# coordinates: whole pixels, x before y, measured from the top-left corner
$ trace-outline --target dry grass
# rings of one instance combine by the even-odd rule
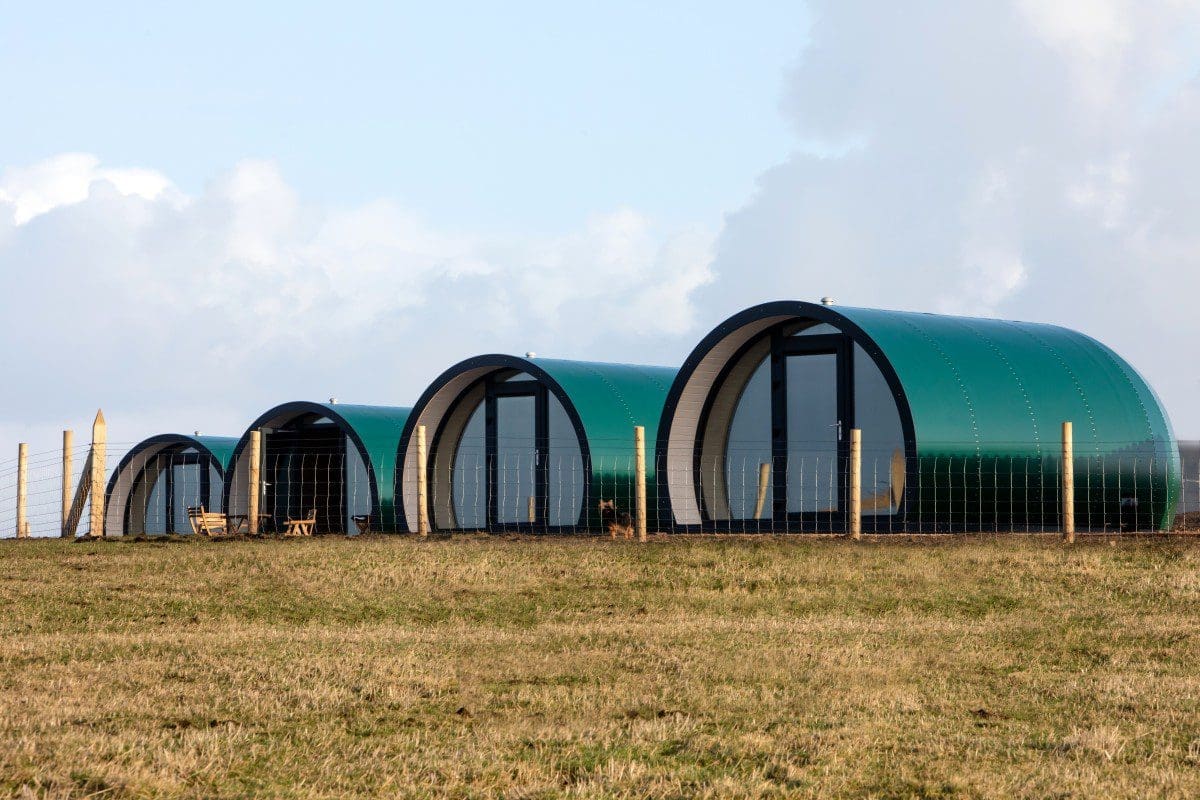
[[[561,797],[1200,797],[1200,540],[1089,540],[1070,550],[1048,538],[841,541],[802,539],[688,539],[639,545],[602,539],[515,541],[470,537],[424,542],[399,537],[361,540],[116,543],[4,542],[0,550],[0,793],[31,797],[189,797],[282,796]]]

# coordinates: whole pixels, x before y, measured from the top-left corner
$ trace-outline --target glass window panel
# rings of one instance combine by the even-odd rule
[[[147,501],[144,530],[145,533],[165,533],[167,528],[166,510],[167,500],[167,470],[169,466],[164,462],[151,490]]]
[[[463,529],[481,529],[486,527],[487,497],[485,426],[484,402],[479,402],[472,413],[459,441],[453,466],[452,483],[454,509],[457,526]]]
[[[206,510],[218,511],[222,510],[223,496],[223,478],[221,472],[214,462],[210,462],[208,467],[209,471],[209,496],[206,503]]]
[[[839,508],[837,451],[838,447],[837,356],[833,354],[813,354],[786,357],[787,437],[787,512],[833,512]]]
[[[899,411],[893,394],[877,365],[861,347],[854,345],[855,424],[862,432],[862,511],[864,515],[896,513],[903,492],[905,476],[903,431]]]
[[[200,505],[202,501],[201,496],[201,476],[199,463],[177,463],[172,466],[173,476],[173,495],[171,504],[172,518],[172,531],[178,533],[190,531],[190,524],[187,513],[188,507]]]
[[[797,336],[830,334],[839,334],[842,332],[828,323],[817,323],[796,332],[790,335]]]
[[[548,472],[547,521],[549,525],[577,525],[582,508],[584,483],[584,473],[581,449],[575,428],[559,400],[551,393],[548,398],[549,448]]]
[[[346,502],[347,514],[344,522],[346,532],[356,533],[357,529],[352,518],[357,515],[366,515],[371,513],[371,493],[367,468],[357,447],[350,438],[346,437],[345,441],[346,463]],[[377,519],[371,522],[378,523]]]
[[[766,491],[762,506],[761,519],[772,518],[771,475],[772,454],[770,358],[764,358],[748,380],[739,399],[730,426],[726,449],[726,479],[730,516],[735,519],[754,519],[760,490],[760,479],[763,475],[763,465],[767,465],[765,485]]]
[[[535,398],[531,396],[497,397],[496,434],[497,438],[497,522],[502,523],[529,522],[528,506],[529,498],[535,494],[536,481]]]

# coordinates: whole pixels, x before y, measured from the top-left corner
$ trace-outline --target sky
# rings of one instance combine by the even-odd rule
[[[1199,375],[1189,355],[1200,334],[1200,151],[1200,9],[1193,3],[1098,0],[950,2],[521,3],[166,4],[18,4],[0,0],[0,274],[0,364],[9,387],[0,410],[0,441],[51,451],[65,426],[83,433],[101,405],[114,442],[170,431],[237,435],[266,407],[298,398],[406,406],[451,363],[486,351],[676,365],[716,323],[754,302],[834,296],[838,303],[1053,322],[1093,334],[1123,355],[1157,388],[1182,438],[1200,438]]]

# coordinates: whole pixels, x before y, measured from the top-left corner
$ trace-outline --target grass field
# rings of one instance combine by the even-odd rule
[[[1086,539],[1070,550],[1052,538],[937,538],[921,540],[677,539],[641,545],[598,539],[510,540],[474,536],[432,541],[382,537],[356,540],[98,543],[0,542],[0,793],[24,797],[426,796],[431,797],[1093,797],[1200,797],[1200,540]]]

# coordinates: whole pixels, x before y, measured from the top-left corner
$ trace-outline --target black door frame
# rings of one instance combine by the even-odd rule
[[[780,329],[771,332],[771,374],[772,458],[776,466],[788,463],[787,358],[811,355],[835,355],[837,434],[835,449],[837,461],[834,471],[838,504],[837,511],[787,512],[787,470],[772,468],[772,503],[773,519],[809,523],[818,528],[825,524],[832,529],[844,529],[848,521],[846,513],[849,487],[843,477],[842,465],[848,463],[849,447],[847,434],[854,425],[853,368],[853,351],[849,337],[840,333],[784,336]]]
[[[548,493],[549,481],[549,399],[547,386],[536,380],[505,380],[496,375],[489,375],[485,380],[485,447],[487,470],[488,498],[487,529],[526,530],[546,526],[549,503]],[[535,521],[499,522],[499,494],[498,399],[511,397],[532,397],[534,401],[534,431],[535,467],[534,473]]]

